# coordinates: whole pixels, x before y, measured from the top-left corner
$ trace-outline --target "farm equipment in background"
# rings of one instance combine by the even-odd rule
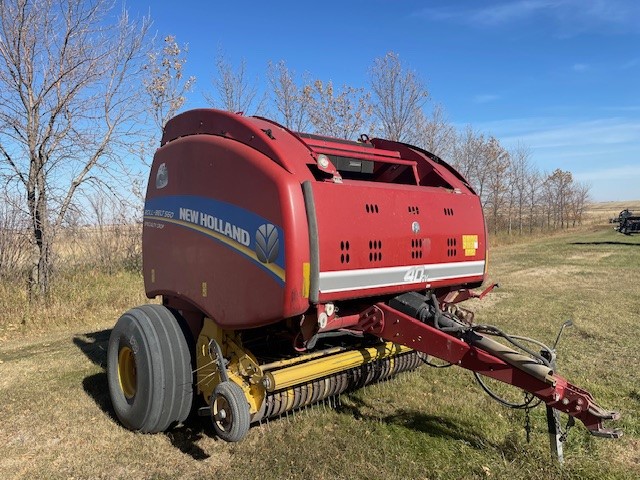
[[[253,424],[418,367],[434,357],[517,387],[530,394],[522,409],[542,402],[547,405],[552,446],[561,459],[558,411],[578,418],[594,436],[617,438],[622,432],[604,427],[602,421],[618,419],[618,414],[600,408],[590,395],[555,372],[555,348],[505,333],[493,326],[475,324],[473,313],[459,305],[467,299],[485,296],[494,286],[477,293],[486,276],[487,260],[486,228],[479,196],[459,173],[437,156],[412,145],[361,136],[359,143],[291,131],[270,120],[203,108],[182,113],[168,122],[151,169],[144,214],[143,269],[147,297],[162,297],[162,303],[133,308],[120,317],[109,340],[107,373],[111,399],[118,418],[128,429],[159,433],[185,420],[199,399],[218,436],[226,441],[241,441]]]
[[[629,209],[625,209],[620,212],[619,217],[611,219],[611,223],[615,223],[619,224],[615,227],[615,230],[627,235],[633,234],[640,233],[640,216],[634,215]]]

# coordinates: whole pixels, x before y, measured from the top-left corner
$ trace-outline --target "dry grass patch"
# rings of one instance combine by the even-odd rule
[[[121,314],[133,306],[152,302],[145,297],[141,274],[122,270],[112,274],[96,269],[74,269],[61,273],[57,276],[49,299],[31,304],[28,300],[25,285],[7,281],[0,281],[0,311],[4,312],[0,318],[0,341],[25,339],[30,342],[42,332],[49,334],[56,332],[63,333],[81,327],[90,328],[94,326],[112,326]]]
[[[640,200],[632,200],[632,201],[598,202],[587,205],[586,215],[593,218],[607,222],[609,218],[617,217],[620,212],[625,209],[628,209],[632,211],[640,211]]]

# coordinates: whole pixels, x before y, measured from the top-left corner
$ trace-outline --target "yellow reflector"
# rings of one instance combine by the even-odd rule
[[[302,294],[303,298],[308,298],[310,293],[310,262],[304,262],[302,266],[303,268],[303,277]]]

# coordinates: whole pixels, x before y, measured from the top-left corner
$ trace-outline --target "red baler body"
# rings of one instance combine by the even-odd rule
[[[143,244],[145,289],[149,297],[161,295],[189,303],[226,329],[255,328],[305,313],[312,304],[368,297],[379,297],[411,290],[463,288],[483,283],[486,257],[486,236],[480,200],[463,178],[439,158],[412,146],[380,139],[359,143],[294,133],[266,119],[203,109],[183,113],[169,122],[152,166],[146,200]],[[333,175],[318,168],[318,157],[325,154],[339,171]]]

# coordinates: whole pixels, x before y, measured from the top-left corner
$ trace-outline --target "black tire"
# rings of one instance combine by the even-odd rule
[[[216,386],[213,393],[211,401],[211,413],[214,429],[218,437],[229,442],[236,442],[242,440],[246,435],[249,429],[250,423],[250,419],[249,406],[244,393],[240,386],[231,381],[223,381]]]
[[[146,433],[155,433],[164,431],[176,424],[185,421],[189,414],[193,400],[193,386],[192,359],[187,340],[178,319],[171,310],[161,305],[144,305],[130,310],[120,317],[110,335],[107,356],[107,373],[110,396],[116,415],[123,425],[129,429]]]

